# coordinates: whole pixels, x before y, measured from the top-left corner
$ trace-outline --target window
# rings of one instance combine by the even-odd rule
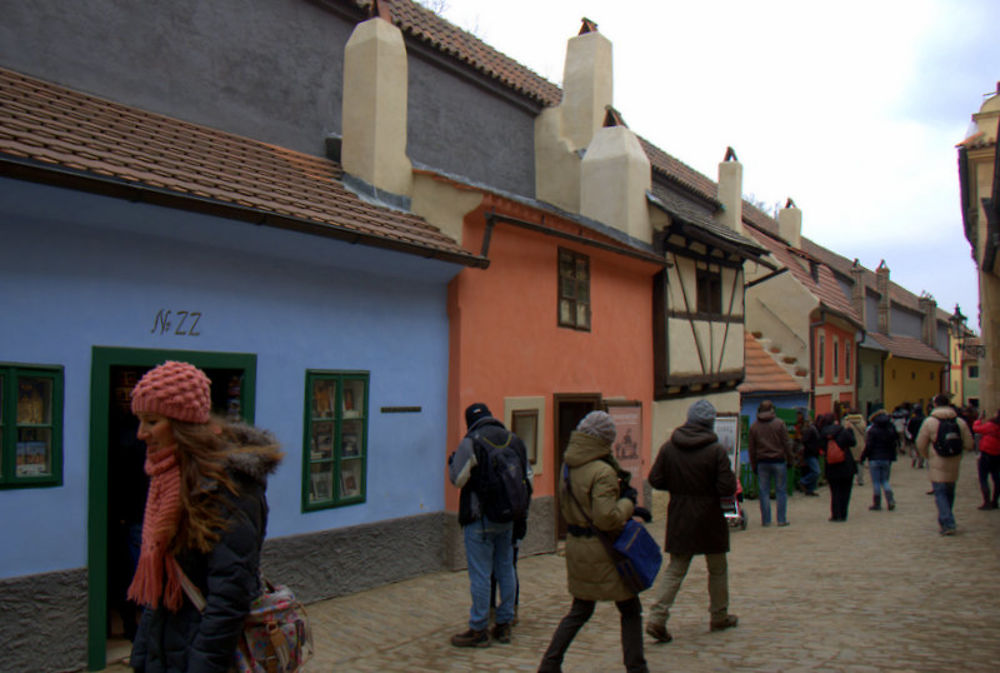
[[[701,313],[722,314],[722,285],[720,272],[699,268],[696,272],[697,311]]]
[[[537,409],[519,409],[512,412],[511,430],[522,440],[526,448],[527,455],[529,462],[534,466],[537,462],[538,430],[539,413]]]
[[[62,484],[62,430],[63,372],[61,367],[43,367],[12,365],[0,365],[0,487],[54,486]]]
[[[366,495],[365,469],[367,454],[367,396],[369,377],[368,372],[331,372],[309,371],[306,376],[306,405],[304,451],[303,510],[312,510],[364,502]]]
[[[833,381],[839,381],[840,375],[840,345],[838,339],[834,336],[833,343]]]
[[[825,376],[825,334],[820,333],[818,339],[818,348],[817,355],[818,359],[817,366],[817,380],[820,381],[824,380]]]
[[[972,365],[968,367],[968,374],[967,374],[970,379],[979,377],[979,369],[978,365]]]
[[[566,327],[589,331],[591,326],[589,290],[590,286],[589,257],[564,249],[559,249],[559,308],[558,325]]]
[[[844,373],[845,381],[850,383],[852,375],[852,354],[853,350],[852,346],[852,342],[845,342],[844,363]]]

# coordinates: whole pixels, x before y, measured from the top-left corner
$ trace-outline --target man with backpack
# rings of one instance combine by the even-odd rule
[[[957,481],[963,451],[971,451],[974,446],[973,438],[967,424],[949,404],[947,396],[938,394],[933,400],[934,408],[922,424],[916,439],[916,446],[921,456],[927,459],[932,489],[937,507],[941,535],[955,535],[956,529],[953,508],[955,496],[955,485]]]
[[[474,403],[464,411],[468,430],[457,450],[449,457],[449,477],[451,482],[460,489],[459,522],[463,530],[472,601],[468,630],[453,636],[450,642],[457,647],[488,647],[492,638],[489,630],[491,576],[495,577],[500,590],[500,603],[496,610],[492,639],[502,643],[510,643],[516,592],[516,583],[513,555],[513,534],[515,522],[526,519],[531,496],[527,452],[522,441],[493,416],[485,403]]]

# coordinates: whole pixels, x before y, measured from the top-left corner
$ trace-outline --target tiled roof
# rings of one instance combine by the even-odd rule
[[[0,163],[47,180],[58,171],[97,185],[97,181],[152,190],[179,207],[200,209],[208,205],[224,214],[426,256],[435,256],[468,265],[484,266],[484,260],[462,249],[456,242],[419,217],[365,202],[342,185],[342,167],[331,161],[89,96],[0,68]]]
[[[838,313],[858,326],[864,328],[861,319],[844,293],[830,268],[818,260],[800,251],[794,250],[783,242],[753,228],[748,228],[751,237],[771,252],[780,264],[789,268],[793,276],[827,308]],[[807,267],[815,262],[817,274],[815,279]]]
[[[388,2],[395,23],[403,32],[452,57],[510,88],[546,106],[554,106],[560,102],[563,93],[559,87],[465,31],[448,22],[430,10],[409,0],[383,0]],[[358,2],[358,6],[367,6],[369,2]]]
[[[753,334],[748,331],[745,334],[745,346],[744,357],[746,373],[744,381],[738,386],[737,390],[742,393],[767,392],[803,392],[803,387],[767,353]]]
[[[879,333],[868,332],[867,336],[881,345],[895,357],[934,362],[948,362],[948,358],[930,346],[918,339],[905,336],[889,336]]]
[[[698,194],[716,206],[722,207],[717,197],[718,189],[715,182],[679,160],[660,149],[642,137],[637,135],[641,145],[651,163],[653,170],[671,181],[677,183]]]

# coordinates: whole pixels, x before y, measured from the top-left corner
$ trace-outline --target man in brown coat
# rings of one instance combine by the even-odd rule
[[[769,526],[771,522],[770,491],[772,482],[774,483],[777,506],[777,526],[787,526],[787,466],[795,461],[792,446],[785,422],[776,416],[773,403],[769,400],[764,400],[759,405],[756,420],[751,426],[748,433],[749,457],[751,468],[758,477],[761,520],[762,526]]]
[[[729,530],[719,499],[733,496],[737,489],[737,482],[725,449],[719,442],[713,430],[716,414],[714,407],[707,400],[699,400],[689,407],[686,423],[675,430],[670,439],[661,447],[649,475],[649,484],[655,488],[670,491],[665,549],[670,555],[669,565],[662,571],[655,590],[656,602],[651,608],[646,633],[661,642],[670,642],[672,637],[666,628],[669,612],[694,555],[704,553],[709,574],[710,630],[715,631],[737,626],[738,618],[728,612],[728,574],[726,554],[729,550]]]

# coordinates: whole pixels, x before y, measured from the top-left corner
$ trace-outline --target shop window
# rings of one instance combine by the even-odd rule
[[[722,314],[722,285],[721,272],[698,268],[696,272],[697,309],[698,313]]]
[[[558,321],[559,326],[589,331],[591,326],[589,257],[564,249],[559,249],[559,298]]]
[[[62,484],[62,440],[63,372],[62,367],[43,367],[15,365],[0,365],[0,488],[55,486]]]
[[[369,387],[369,374],[365,372],[342,372],[308,371],[306,377],[306,412],[305,416],[303,510],[313,510],[363,502],[366,498],[367,429],[367,395]]]
[[[511,424],[511,430],[521,439],[525,446],[528,460],[534,466],[537,462],[538,433],[539,421],[539,411],[536,409],[520,409],[512,411]]]

